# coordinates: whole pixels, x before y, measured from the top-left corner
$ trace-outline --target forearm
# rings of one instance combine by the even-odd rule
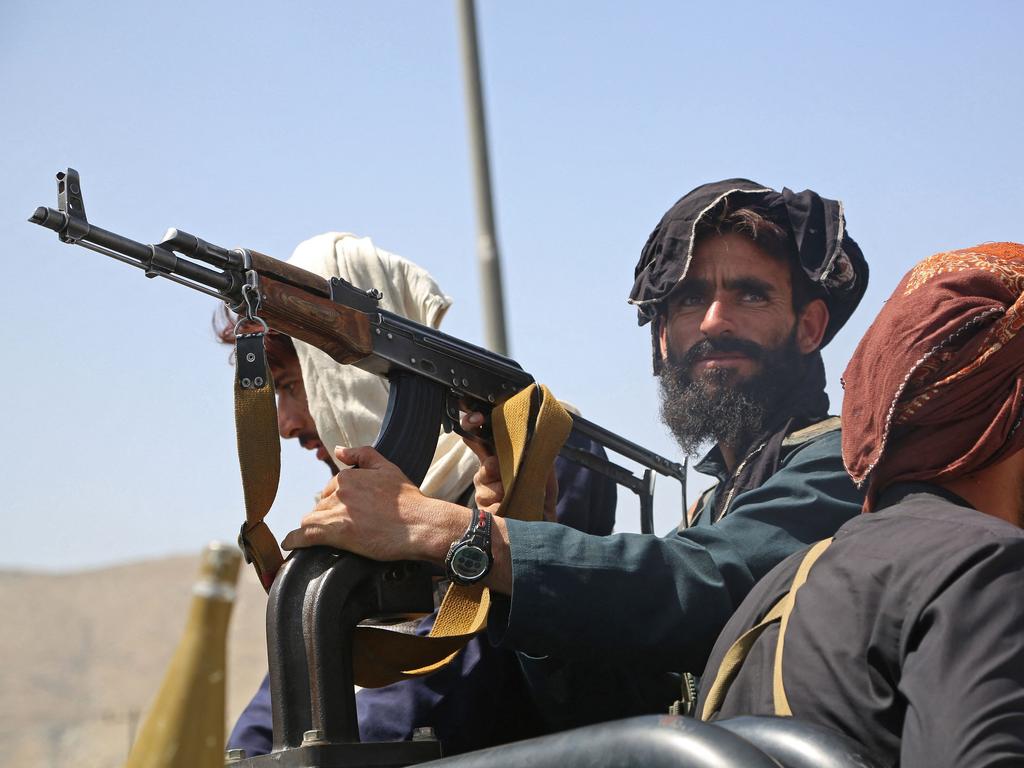
[[[606,660],[613,655],[619,662],[658,669],[690,669],[702,665],[719,628],[735,607],[716,562],[703,547],[674,536],[666,540],[650,535],[622,534],[605,537],[590,536],[555,524],[508,522],[514,597],[496,599],[488,624],[492,642],[533,655],[549,655],[566,659]]]

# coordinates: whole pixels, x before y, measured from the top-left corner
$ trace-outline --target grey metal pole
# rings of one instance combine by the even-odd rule
[[[474,175],[478,233],[477,244],[486,345],[493,351],[507,355],[508,351],[501,272],[494,217],[482,87],[480,73],[474,0],[458,0],[469,133]]]

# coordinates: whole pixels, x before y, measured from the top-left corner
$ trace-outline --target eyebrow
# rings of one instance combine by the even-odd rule
[[[729,291],[738,292],[755,291],[774,296],[779,293],[778,287],[772,283],[752,276],[743,276],[724,280],[724,288]],[[708,292],[712,286],[710,280],[703,278],[687,278],[677,289],[680,296],[690,296]]]
[[[775,296],[779,291],[776,285],[758,278],[746,276],[733,279],[727,279],[725,282],[725,289],[738,292],[753,291],[769,295]]]

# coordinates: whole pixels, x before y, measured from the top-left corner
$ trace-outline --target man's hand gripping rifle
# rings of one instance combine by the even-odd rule
[[[170,229],[159,244],[142,244],[88,223],[78,173],[71,169],[58,174],[58,209],[39,207],[29,221],[56,231],[63,242],[80,245],[145,270],[146,277],[163,277],[223,300],[241,316],[318,347],[336,360],[390,378],[390,401],[376,448],[397,465],[415,482],[420,482],[431,460],[440,426],[458,431],[459,405],[484,412],[534,382],[533,377],[512,360],[379,308],[379,293],[373,289],[363,290],[339,278],[327,279],[249,249],[225,249],[177,229]],[[561,454],[609,477],[639,495],[642,532],[653,532],[653,492],[655,472],[678,479],[682,486],[685,511],[685,465],[667,459],[574,414],[573,427],[602,446],[645,467],[642,475],[588,452],[564,446]]]

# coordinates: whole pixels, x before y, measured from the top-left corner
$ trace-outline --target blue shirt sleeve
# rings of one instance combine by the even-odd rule
[[[268,674],[263,680],[258,690],[237,720],[228,738],[227,749],[244,749],[248,757],[270,753],[272,746],[272,716]]]

